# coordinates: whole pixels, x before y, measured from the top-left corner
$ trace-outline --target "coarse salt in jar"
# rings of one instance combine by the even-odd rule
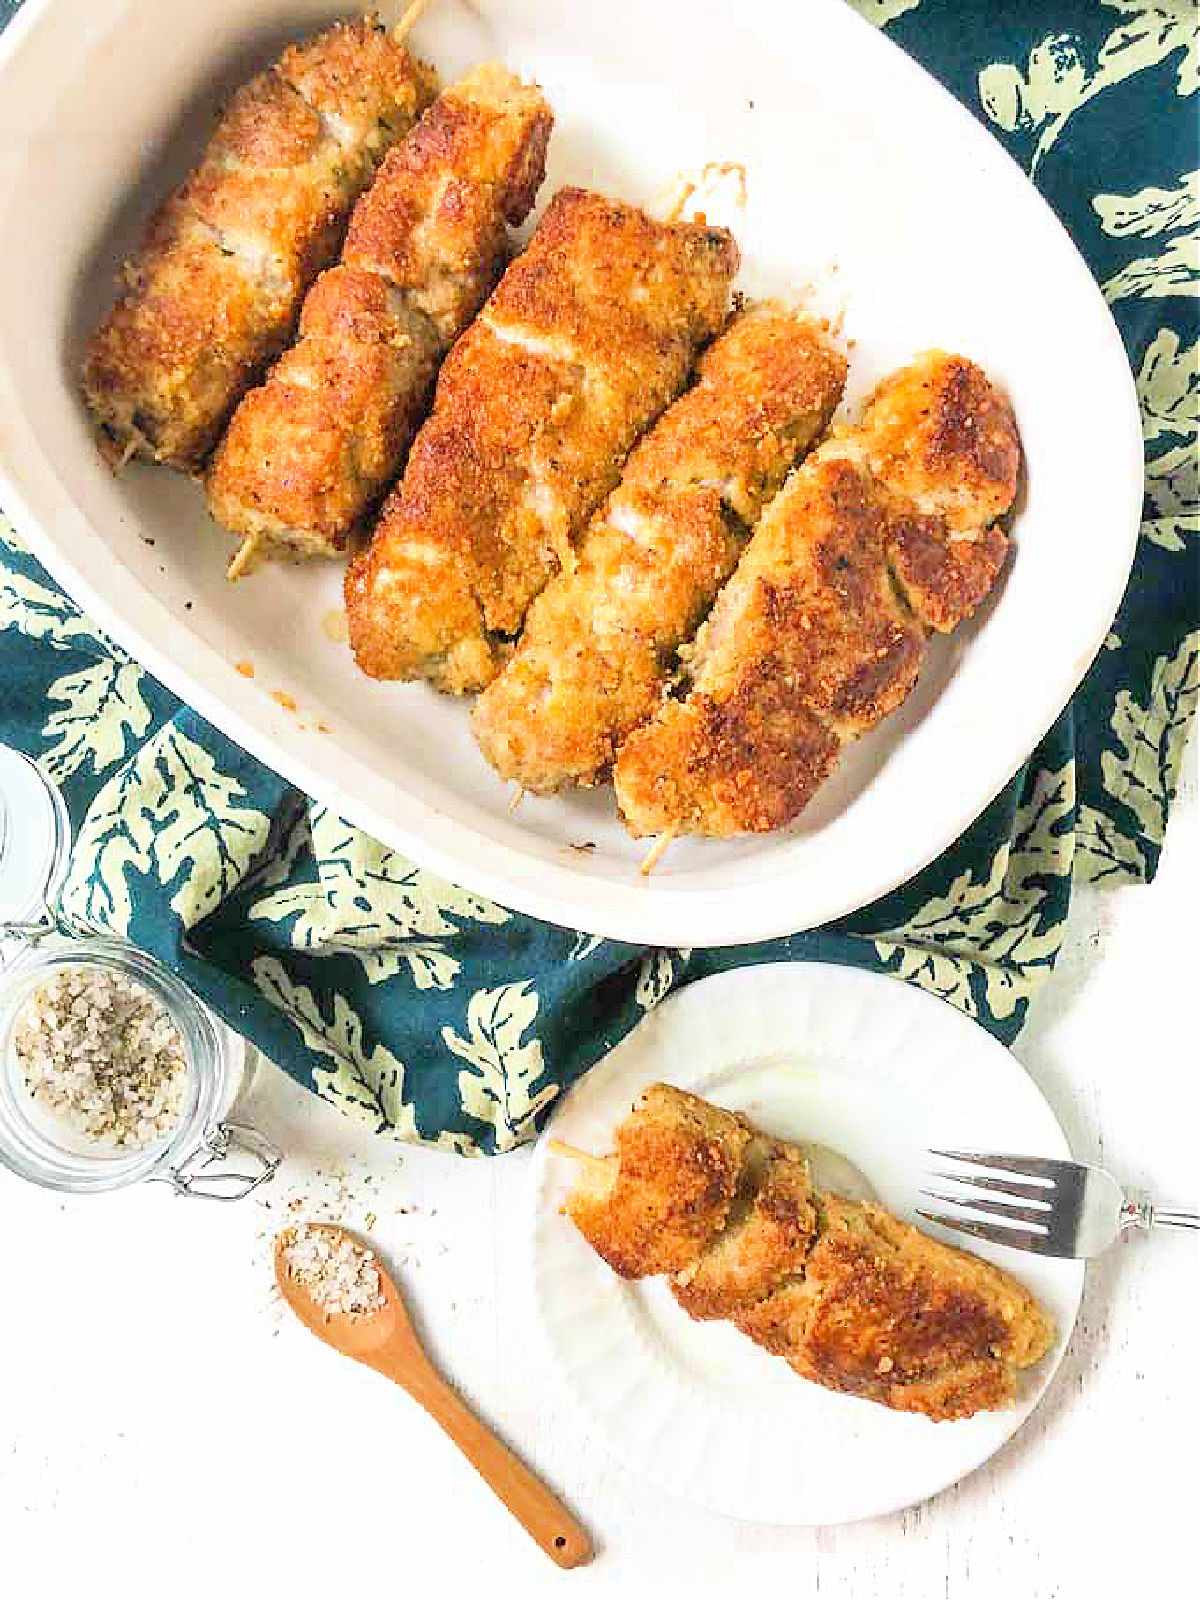
[[[237,1200],[273,1177],[282,1155],[262,1133],[229,1113],[249,1090],[256,1062],[255,1049],[212,1014],[165,965],[125,940],[85,928],[56,910],[70,846],[69,820],[59,792],[31,760],[0,745],[0,1162],[25,1179],[62,1191],[86,1194],[153,1180],[169,1183],[177,1193],[210,1199]]]

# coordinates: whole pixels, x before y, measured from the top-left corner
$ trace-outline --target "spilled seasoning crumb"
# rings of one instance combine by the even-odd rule
[[[64,967],[34,989],[19,1013],[14,1032],[15,1055],[29,1096],[67,1129],[86,1140],[124,1153],[145,1149],[168,1135],[181,1120],[189,1073],[180,1034],[168,1011],[146,988],[124,974],[93,965]]]
[[[748,197],[746,168],[741,162],[708,162],[702,170],[702,183],[710,182],[712,178],[719,180],[726,177],[733,177],[736,182],[736,204],[739,209],[745,209]]]
[[[291,695],[281,690],[276,690],[272,692],[272,699],[284,709],[290,712],[295,713],[298,709],[297,703]]]
[[[365,1315],[379,1310],[385,1303],[381,1280],[374,1255],[345,1235],[305,1224],[301,1224],[281,1234],[283,1260],[290,1274],[307,1292],[328,1319],[335,1315]]]
[[[252,680],[255,676],[255,668],[253,663],[247,660],[243,660],[235,663],[235,670],[242,676]]]

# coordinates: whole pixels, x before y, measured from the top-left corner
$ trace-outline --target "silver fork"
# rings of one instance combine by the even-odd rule
[[[949,1150],[930,1150],[929,1156],[991,1171],[985,1172],[934,1172],[931,1178],[960,1186],[966,1193],[944,1194],[925,1189],[919,1193],[932,1201],[997,1218],[996,1222],[970,1215],[938,1214],[918,1209],[918,1215],[934,1223],[996,1243],[1055,1257],[1078,1258],[1097,1255],[1129,1230],[1162,1227],[1200,1229],[1200,1212],[1156,1207],[1145,1191],[1124,1190],[1106,1170],[1069,1161]]]

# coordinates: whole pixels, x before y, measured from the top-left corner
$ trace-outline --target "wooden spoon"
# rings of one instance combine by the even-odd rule
[[[316,1336],[345,1355],[376,1370],[408,1392],[443,1429],[522,1526],[553,1561],[564,1569],[586,1564],[594,1554],[590,1536],[543,1483],[508,1448],[467,1406],[434,1368],[422,1346],[393,1281],[380,1259],[372,1253],[372,1263],[379,1275],[384,1305],[374,1312],[362,1314],[326,1313],[289,1269],[283,1250],[291,1231],[286,1229],[275,1240],[275,1273],[282,1296],[301,1322]],[[336,1224],[306,1224],[358,1244]]]

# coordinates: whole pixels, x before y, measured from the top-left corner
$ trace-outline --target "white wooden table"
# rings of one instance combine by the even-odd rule
[[[283,1601],[464,1597],[530,1601],[550,1592],[611,1597],[727,1597],[766,1587],[791,1597],[1183,1600],[1198,1591],[1200,1242],[1183,1234],[1133,1242],[1093,1265],[1072,1347],[1040,1411],[990,1465],[956,1488],[903,1515],[833,1530],[791,1530],[737,1523],[687,1507],[624,1472],[542,1367],[523,1277],[527,1157],[470,1163],[364,1136],[273,1068],[265,1068],[253,1100],[259,1120],[294,1154],[262,1204],[221,1207],[176,1201],[162,1188],[80,1201],[57,1198],[0,1174],[4,1272],[0,1306],[0,1597],[176,1601],[220,1597]],[[1077,893],[1064,957],[1015,1048],[1065,1125],[1075,1151],[1184,1205],[1200,1200],[1199,847],[1195,744],[1158,880],[1149,888]],[[551,1568],[425,1418],[384,1381],[337,1358],[286,1319],[271,1292],[268,1247],[290,1204],[365,1226],[393,1256],[434,1351],[466,1395],[571,1502],[594,1531],[599,1551],[593,1567],[566,1576]]]

